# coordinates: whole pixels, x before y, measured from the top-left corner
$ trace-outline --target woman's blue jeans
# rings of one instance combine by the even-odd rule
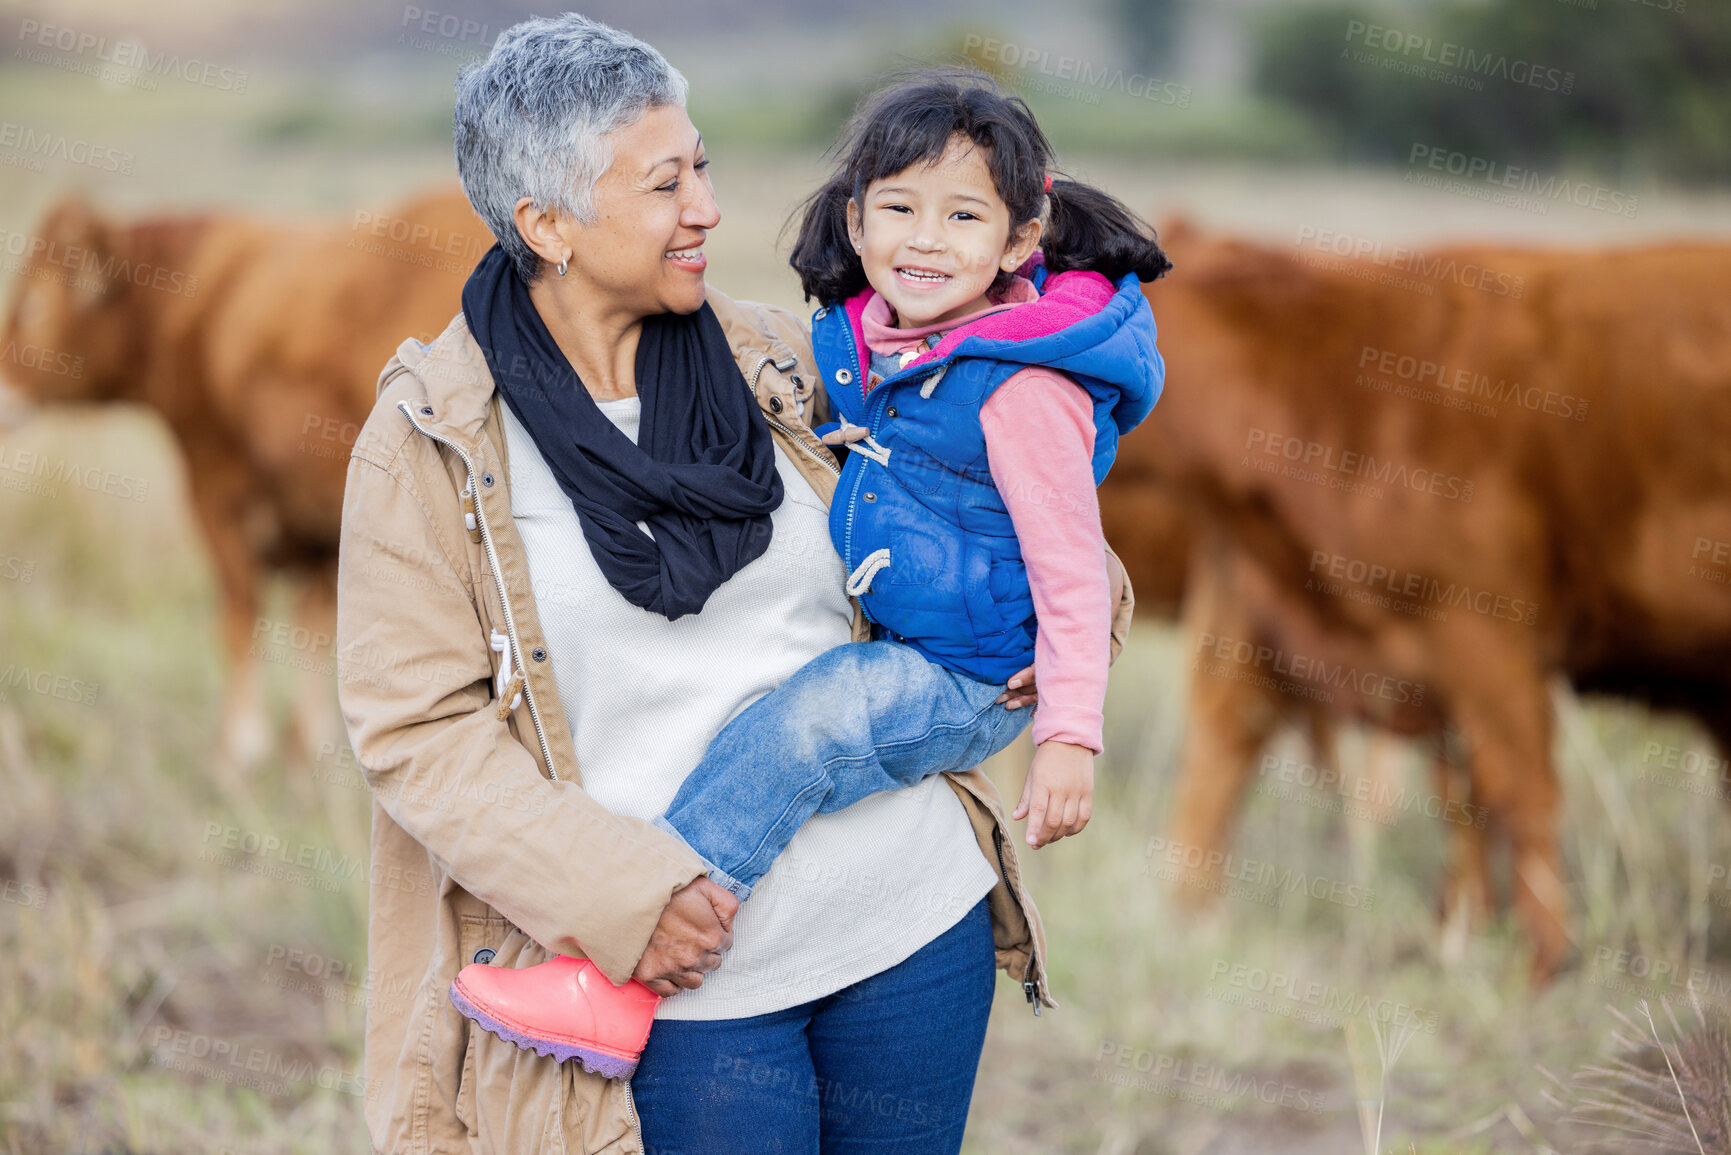
[[[716,737],[656,825],[684,840],[707,862],[711,878],[743,900],[804,822],[815,813],[832,813],[873,794],[914,784],[938,772],[967,770],[1009,745],[1028,723],[1031,712],[995,704],[1005,687],[976,680],[935,664],[910,646],[893,641],[853,642],[825,651],[731,720]]]
[[[960,922],[901,963],[826,997],[788,1009],[749,1018],[705,1021],[656,1020],[631,1083],[649,1155],[955,1155],[960,1149],[995,984],[994,953],[988,904],[983,898]]]

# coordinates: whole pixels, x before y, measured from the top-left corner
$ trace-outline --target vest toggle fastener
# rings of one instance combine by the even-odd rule
[[[463,511],[465,526],[472,542],[479,544],[483,539],[478,525],[475,500],[474,477],[472,473],[467,477],[465,487],[460,494],[461,507]]]
[[[831,436],[835,436],[852,451],[881,465],[888,467],[891,450],[879,443],[866,427],[853,424],[844,416],[839,418],[839,427]]]
[[[498,701],[496,716],[501,721],[507,720],[511,712],[521,705],[522,697],[521,690],[525,680],[525,672],[516,665],[508,635],[495,628],[490,632],[489,645],[492,650],[502,655],[501,665],[495,677],[495,690]]]
[[[878,572],[891,566],[891,551],[887,548],[881,548],[868,555],[850,575],[845,589],[848,595],[857,598],[868,592],[872,581]]]

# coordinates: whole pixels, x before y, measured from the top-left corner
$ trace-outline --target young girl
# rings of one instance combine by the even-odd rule
[[[1095,489],[1113,460],[1117,439],[1148,415],[1164,382],[1153,317],[1137,285],[1171,267],[1147,227],[1105,192],[1047,174],[1053,151],[1025,105],[974,74],[923,74],[879,91],[850,125],[833,178],[809,201],[792,259],[808,298],[818,298],[812,345],[839,422],[823,440],[849,449],[831,508],[831,533],[876,640],[831,649],[735,717],[716,737],[658,825],[689,843],[708,864],[711,878],[744,900],[805,819],[946,770],[964,770],[1009,745],[1027,721],[1006,705],[1008,678],[1032,662],[1038,687],[1033,759],[1014,818],[1028,817],[1027,841],[1035,847],[1082,830],[1090,818],[1093,758],[1100,750],[1112,607]],[[562,956],[520,971],[472,964],[455,979],[450,996],[463,1013],[500,1037],[617,1077],[631,1074],[659,999],[636,981],[616,989],[587,961]]]

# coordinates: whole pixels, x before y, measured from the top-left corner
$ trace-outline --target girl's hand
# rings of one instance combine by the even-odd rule
[[[1052,740],[1038,746],[1032,760],[1021,798],[1010,818],[1018,820],[1027,816],[1026,842],[1036,848],[1080,832],[1090,820],[1093,779],[1093,752],[1086,747]]]
[[[839,446],[856,442],[862,440],[869,433],[869,427],[854,425],[842,417],[838,428],[821,435],[820,441],[827,446]]]
[[[1037,688],[1035,682],[1035,667],[1031,665],[1012,676],[1007,683],[1008,689],[995,700],[999,703],[1007,703],[1007,709],[1018,709],[1025,705],[1037,705]]]

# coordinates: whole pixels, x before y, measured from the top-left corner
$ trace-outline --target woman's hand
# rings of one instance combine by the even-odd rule
[[[1035,667],[1031,665],[1012,676],[1007,683],[1008,689],[997,698],[995,702],[1007,704],[1006,709],[1017,709],[1023,706],[1037,704],[1037,687],[1035,683]]]
[[[732,941],[732,923],[740,900],[707,878],[700,877],[674,894],[665,908],[633,975],[657,994],[667,998],[682,989],[696,989],[703,983],[703,974],[718,968]]]
[[[1018,820],[1027,816],[1026,840],[1035,848],[1080,832],[1090,822],[1093,782],[1093,752],[1090,748],[1050,739],[1036,748],[1020,800],[1011,817]]]

